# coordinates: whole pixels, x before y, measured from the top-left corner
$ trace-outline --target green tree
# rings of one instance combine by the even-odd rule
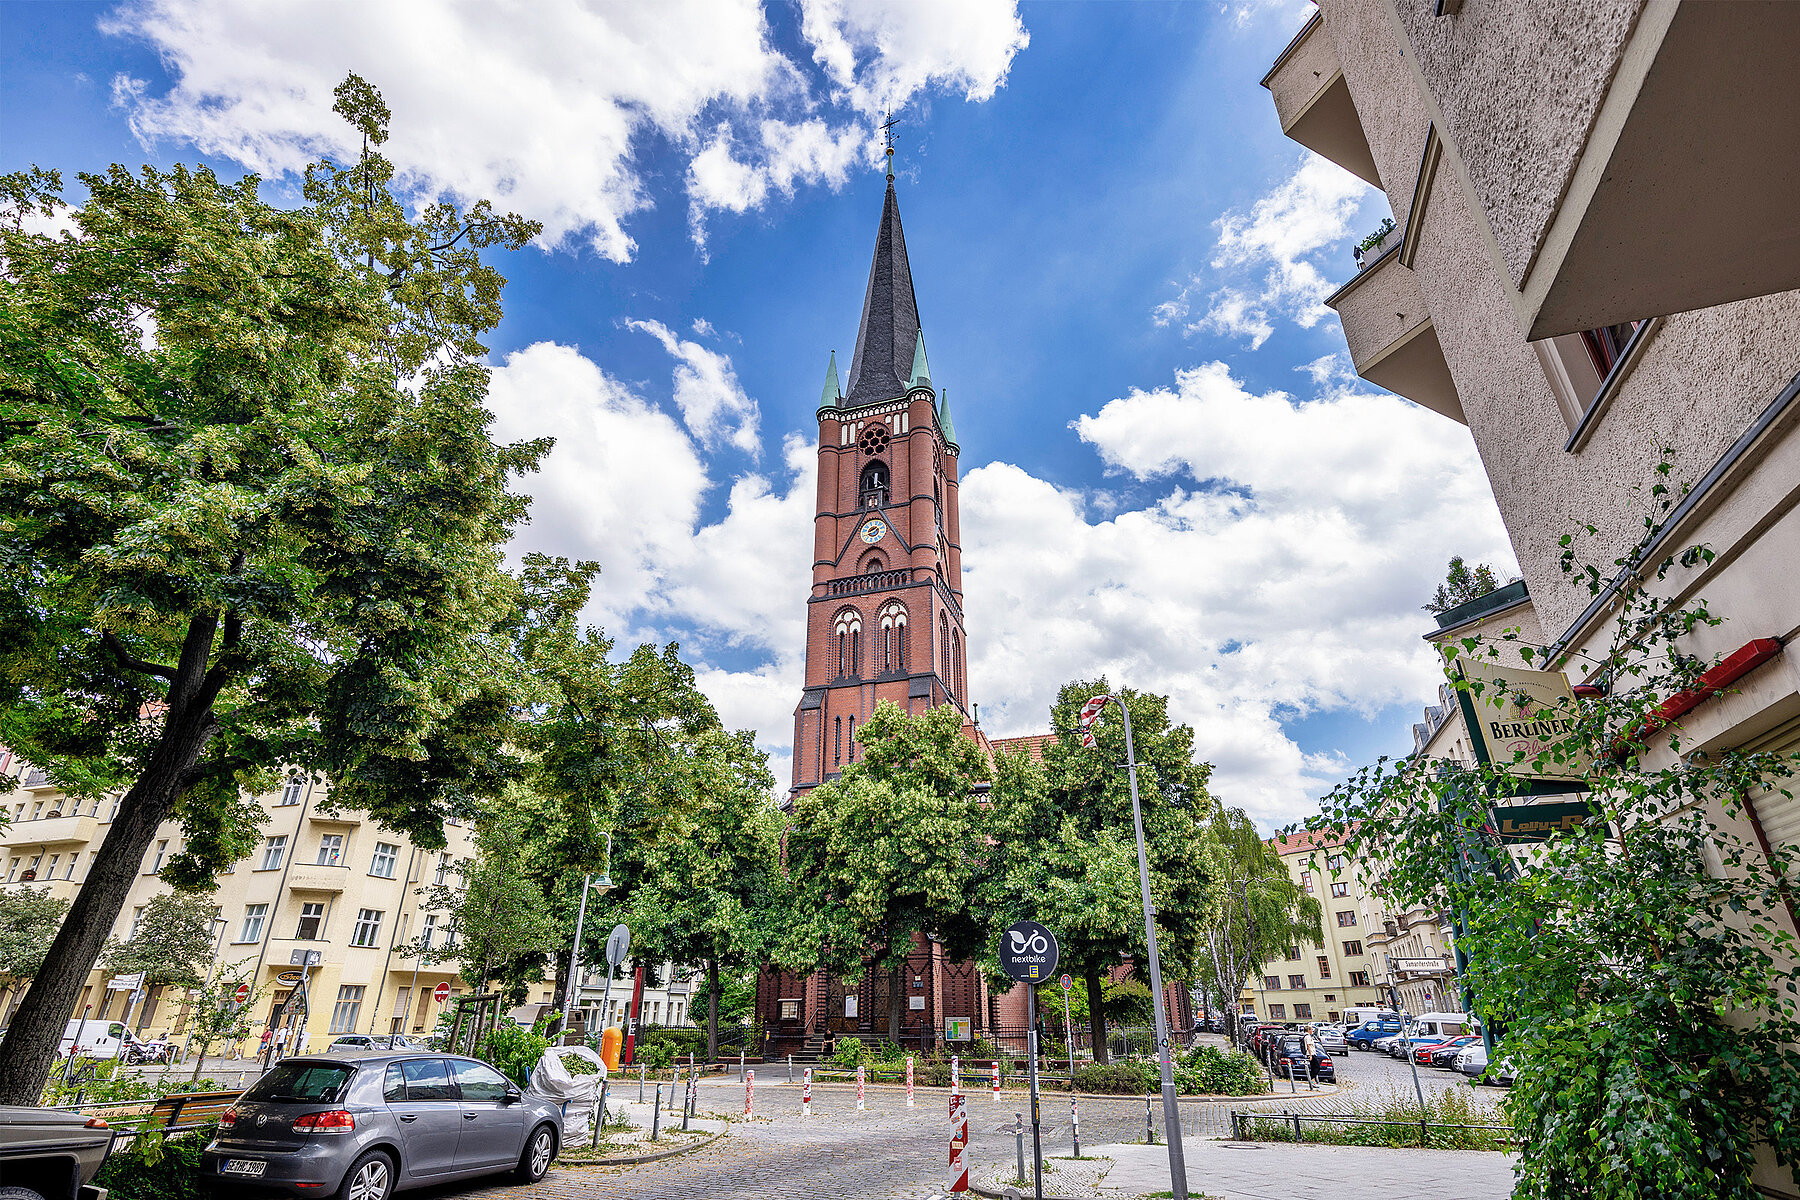
[[[1140,799],[1165,984],[1192,978],[1217,897],[1210,878],[1213,836],[1209,821],[1216,804],[1206,789],[1211,767],[1193,760],[1192,729],[1169,722],[1166,698],[1125,689],[1115,693],[1104,678],[1069,683],[1061,689],[1049,716],[1058,740],[1046,746],[1041,764],[1022,754],[997,756],[989,835],[1007,850],[984,875],[982,902],[989,926],[997,931],[1022,918],[1038,920],[1058,935],[1065,967],[1084,981],[1091,1036],[1097,1061],[1106,1062],[1103,980],[1122,960],[1147,957],[1129,785],[1122,723],[1111,710],[1093,727],[1097,748],[1083,748],[1076,730],[1079,710],[1093,695],[1116,694],[1130,707],[1139,772]],[[993,945],[983,946],[990,971],[998,968]]]
[[[10,989],[33,978],[41,967],[69,907],[69,901],[49,894],[37,888],[23,886],[15,888],[0,888],[0,985]]]
[[[974,787],[989,774],[983,756],[961,732],[962,715],[947,704],[913,718],[883,701],[857,735],[861,756],[845,766],[839,779],[816,788],[794,804],[787,840],[787,868],[797,896],[775,957],[783,966],[803,973],[821,968],[841,976],[860,975],[867,960],[889,977],[888,1034],[898,1043],[904,994],[901,971],[917,933],[939,939],[950,958],[970,959],[983,952],[987,936],[972,901],[986,847]]]
[[[221,967],[206,986],[189,993],[187,1000],[188,1041],[187,1050],[196,1056],[191,1080],[198,1080],[205,1058],[215,1044],[247,1037],[250,1030],[248,1017],[254,1004],[266,987],[252,986],[254,959]],[[239,986],[251,986],[251,991],[243,1002],[236,1001],[235,994]]]
[[[634,954],[655,960],[698,965],[704,969],[708,1058],[717,1056],[721,979],[734,979],[761,963],[788,892],[779,872],[781,817],[772,800],[773,778],[749,734],[714,730],[697,737],[678,761],[690,778],[685,790],[690,799],[677,811],[677,823],[666,835],[623,856],[629,880],[620,895],[618,911],[632,930]],[[596,925],[595,933],[603,939],[606,928]]]
[[[431,948],[409,947],[427,962],[459,962],[461,976],[479,992],[496,976],[505,981],[509,1000],[522,1003],[529,983],[542,975],[518,970],[518,961],[527,957],[541,963],[541,955],[558,944],[557,921],[544,909],[542,894],[517,868],[527,837],[516,809],[506,809],[481,825],[476,838],[477,858],[458,863],[463,885],[431,884],[423,888],[422,908],[447,914],[449,928],[455,930],[455,942],[446,939]]]
[[[163,892],[148,899],[129,938],[123,942],[113,941],[101,961],[108,970],[120,974],[143,973],[143,988],[149,989],[172,984],[198,986],[214,952],[215,915],[216,907],[208,896]]]
[[[1437,615],[1497,589],[1500,585],[1492,568],[1486,564],[1479,564],[1471,569],[1461,556],[1453,556],[1449,561],[1446,578],[1437,588],[1431,601],[1423,606],[1424,610]]]
[[[1705,547],[1650,561],[1641,545],[1608,570],[1576,564],[1573,534],[1564,537],[1564,570],[1594,592],[1615,585],[1611,647],[1583,668],[1607,684],[1605,694],[1580,697],[1555,717],[1569,721],[1569,733],[1539,751],[1470,770],[1441,770],[1414,760],[1369,766],[1326,798],[1321,826],[1386,860],[1385,885],[1401,904],[1421,903],[1458,913],[1458,947],[1468,955],[1467,983],[1490,1030],[1501,1031],[1518,1075],[1506,1109],[1522,1141],[1514,1194],[1533,1200],[1580,1196],[1601,1200],[1752,1200],[1755,1143],[1764,1141],[1790,1170],[1800,1161],[1800,956],[1790,924],[1791,880],[1800,868],[1800,847],[1751,844],[1743,838],[1745,797],[1765,788],[1787,794],[1800,764],[1766,752],[1696,750],[1653,710],[1712,664],[1692,653],[1694,632],[1720,623],[1700,599],[1678,607],[1655,594],[1681,591],[1669,572],[1711,559]],[[1517,796],[1521,778],[1574,772],[1597,808],[1597,819],[1531,847],[1508,848],[1492,840],[1489,807]],[[1520,642],[1515,629],[1495,643],[1466,638],[1453,647],[1455,658],[1500,658],[1502,645],[1540,663],[1543,651]],[[1476,707],[1518,701],[1459,678],[1452,681]],[[1653,536],[1668,515],[1671,493],[1661,480],[1652,491],[1661,509],[1646,525]]]
[[[1259,836],[1249,818],[1240,809],[1221,809],[1212,819],[1216,847],[1214,863],[1215,920],[1205,933],[1198,963],[1198,980],[1215,1012],[1230,1014],[1238,1012],[1241,988],[1265,963],[1284,956],[1288,947],[1323,943],[1322,906],[1293,881],[1285,864],[1272,845]]]
[[[121,803],[51,951],[0,1046],[0,1103],[35,1101],[69,1013],[161,822],[180,822],[185,846],[163,869],[175,887],[200,888],[255,844],[260,809],[246,799],[289,768],[330,777],[336,802],[428,846],[441,844],[443,815],[469,813],[512,772],[505,746],[517,693],[511,650],[519,588],[502,569],[501,548],[528,501],[508,491],[510,476],[533,468],[548,445],[496,446],[489,436],[482,334],[498,321],[501,277],[479,259],[484,247],[520,247],[539,227],[520,218],[436,204],[409,221],[386,187],[392,170],[373,149],[386,137],[386,113],[373,89],[352,76],[340,90],[338,111],[365,131],[371,147],[355,165],[318,164],[307,174],[308,207],[287,212],[263,201],[255,176],[229,184],[203,168],[88,173],[74,237],[24,233],[20,216],[61,204],[60,178],[38,170],[0,178],[0,556],[0,738],[76,797],[120,793]]]

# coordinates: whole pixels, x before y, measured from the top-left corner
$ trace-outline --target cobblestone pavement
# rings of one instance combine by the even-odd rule
[[[914,1109],[906,1109],[903,1089],[868,1088],[866,1111],[857,1112],[853,1086],[815,1085],[811,1118],[799,1116],[799,1086],[757,1081],[755,1120],[734,1121],[730,1135],[704,1148],[673,1159],[627,1167],[556,1168],[539,1185],[446,1188],[418,1194],[430,1200],[556,1200],[579,1197],[675,1200],[696,1197],[743,1197],[758,1200],[825,1200],[832,1197],[908,1200],[942,1197],[948,1180],[946,1092],[920,1088]],[[969,1095],[971,1145],[969,1159],[978,1172],[1015,1159],[1015,1115],[1025,1116],[1025,1154],[1031,1158],[1029,1114],[1023,1093],[1008,1092],[998,1101],[981,1092]],[[1145,1106],[1141,1099],[1081,1100],[1080,1123],[1083,1147],[1144,1140]],[[1068,1098],[1050,1096],[1043,1101],[1043,1144],[1046,1157],[1071,1153]],[[1228,1134],[1227,1104],[1187,1102],[1182,1105],[1186,1138],[1201,1140]],[[701,1091],[701,1111],[741,1115],[743,1086],[734,1079],[704,1082]],[[1342,1104],[1342,1098],[1302,1096],[1277,1106],[1327,1110]],[[1151,1111],[1159,1141],[1165,1137],[1159,1104]],[[1404,1171],[1404,1151],[1394,1151],[1393,1168]],[[1445,1192],[1437,1200],[1461,1200],[1455,1192]],[[1204,1191],[1204,1180],[1195,1177],[1192,1186]],[[1270,1166],[1280,1152],[1270,1147]]]

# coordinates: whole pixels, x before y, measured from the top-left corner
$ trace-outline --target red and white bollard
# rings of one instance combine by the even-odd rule
[[[993,1101],[999,1101],[1001,1097],[1001,1082],[1000,1067],[997,1060],[992,1068],[991,1078],[992,1094]]]
[[[747,1070],[745,1077],[746,1090],[745,1097],[744,1115],[748,1117],[753,1115],[754,1070]]]
[[[953,1055],[951,1066],[951,1095],[961,1095],[960,1076],[960,1057]]]
[[[967,1111],[964,1097],[953,1093],[949,1098],[950,1133],[949,1160],[951,1179],[948,1190],[955,1192],[965,1192],[969,1190],[969,1174],[964,1155],[969,1140]]]
[[[914,1107],[914,1056],[906,1056],[906,1107]]]
[[[802,1116],[810,1116],[811,1085],[812,1081],[812,1068],[808,1067],[804,1070],[802,1100]]]
[[[866,1111],[865,1094],[865,1088],[866,1068],[858,1065],[856,1081],[857,1111]]]

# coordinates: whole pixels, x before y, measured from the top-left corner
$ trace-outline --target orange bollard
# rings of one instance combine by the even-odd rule
[[[609,1027],[602,1032],[601,1039],[600,1054],[609,1071],[618,1071],[623,1041],[623,1034],[619,1028]]]

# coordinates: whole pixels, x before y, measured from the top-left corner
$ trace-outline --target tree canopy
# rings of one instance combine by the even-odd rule
[[[143,985],[147,988],[168,984],[198,986],[215,947],[215,906],[207,896],[161,892],[147,900],[128,939],[113,942],[101,960],[109,971],[124,974],[143,973]]]
[[[1482,563],[1470,568],[1461,556],[1454,556],[1449,560],[1445,581],[1439,584],[1431,600],[1422,606],[1428,612],[1439,614],[1493,591],[1501,586],[1491,566]]]
[[[1323,942],[1322,907],[1294,882],[1279,854],[1257,831],[1241,809],[1221,809],[1212,819],[1215,847],[1213,884],[1216,894],[1214,922],[1204,935],[1198,962],[1197,978],[1213,1010],[1225,1014],[1237,1013],[1240,990],[1263,964],[1284,956],[1288,947]]]
[[[34,977],[40,968],[69,907],[69,901],[29,886],[0,888],[0,986],[15,986]]]
[[[428,846],[441,844],[444,815],[470,814],[514,774],[508,720],[521,691],[513,649],[521,587],[502,569],[501,546],[527,509],[509,481],[534,467],[548,443],[500,446],[490,439],[482,335],[498,321],[501,278],[480,251],[521,246],[539,227],[516,216],[437,204],[410,218],[387,188],[393,169],[378,155],[388,116],[373,88],[352,76],[339,91],[338,112],[366,133],[366,152],[354,164],[319,163],[308,172],[305,207],[286,211],[263,200],[256,176],[226,182],[205,168],[86,173],[73,236],[26,233],[21,215],[63,205],[60,177],[35,170],[0,179],[0,186],[0,558],[0,739],[75,796],[124,792],[86,882],[0,1048],[0,1103],[35,1100],[67,1016],[159,823],[178,820],[185,844],[162,871],[173,885],[197,889],[253,847],[259,811],[246,799],[289,769],[330,776],[336,802]]]

